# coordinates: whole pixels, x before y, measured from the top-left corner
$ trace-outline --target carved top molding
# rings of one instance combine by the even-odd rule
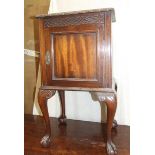
[[[61,16],[53,18],[47,19],[44,20],[44,27],[55,27],[59,26],[59,27],[71,25],[77,25],[86,24],[90,24],[94,23],[95,24],[101,22],[99,23],[104,23],[104,13],[92,13],[90,14],[82,14],[70,16]]]
[[[45,15],[40,15],[35,17],[44,20],[44,27],[59,27],[71,25],[89,24],[104,23],[105,15],[106,11],[107,12],[111,13],[112,17],[112,21],[115,21],[114,9],[110,8],[107,8],[103,9],[88,10],[78,11],[70,12],[56,13]]]

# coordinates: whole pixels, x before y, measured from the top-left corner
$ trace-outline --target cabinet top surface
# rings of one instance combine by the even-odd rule
[[[53,13],[49,14],[45,14],[37,15],[36,18],[43,19],[50,18],[58,16],[74,15],[78,14],[93,13],[106,12],[110,12],[112,16],[112,21],[115,22],[116,21],[115,16],[115,12],[113,8],[101,8],[99,9],[85,10],[76,11],[66,12]]]

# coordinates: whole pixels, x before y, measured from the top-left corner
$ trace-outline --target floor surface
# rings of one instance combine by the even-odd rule
[[[97,123],[82,121],[71,120],[67,120],[67,126],[59,126],[58,121],[56,118],[50,118],[51,123],[52,137],[53,137],[52,142],[50,148],[42,148],[40,144],[40,140],[44,134],[45,125],[44,122],[43,118],[41,116],[25,115],[25,129],[24,134],[25,132],[24,143],[25,147],[24,148],[24,154],[27,155],[106,155],[106,151],[105,144],[106,137],[105,133],[106,126],[105,124]],[[116,130],[114,128],[112,132],[113,138],[114,143],[115,143],[118,150],[118,155],[130,155],[130,127],[128,126],[118,126]]]

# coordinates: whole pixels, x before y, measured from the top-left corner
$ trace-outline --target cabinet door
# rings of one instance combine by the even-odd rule
[[[45,44],[46,50],[45,55],[46,67],[47,85],[59,86],[78,87],[103,87],[104,81],[103,77],[103,73],[104,41],[104,25],[99,26],[94,24],[87,25],[69,26],[49,28],[45,29]]]

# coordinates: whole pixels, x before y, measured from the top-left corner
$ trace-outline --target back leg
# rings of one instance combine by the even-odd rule
[[[65,91],[61,90],[58,91],[58,92],[60,100],[61,109],[61,113],[59,119],[60,126],[61,125],[66,125],[66,121],[65,108]]]

